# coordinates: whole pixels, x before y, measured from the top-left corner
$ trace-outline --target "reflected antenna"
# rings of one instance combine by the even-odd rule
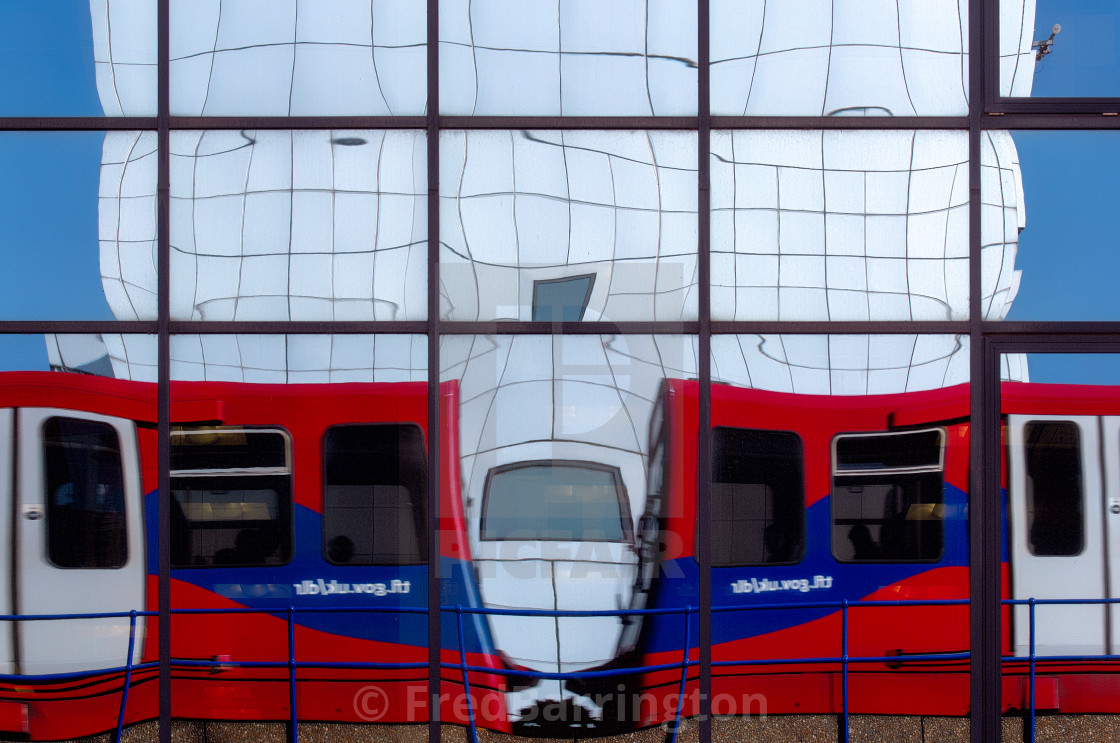
[[[1054,37],[1061,31],[1061,24],[1054,24],[1052,27],[1052,34],[1046,39],[1032,42],[1031,49],[1036,51],[1035,62],[1040,62],[1046,56],[1053,52]]]

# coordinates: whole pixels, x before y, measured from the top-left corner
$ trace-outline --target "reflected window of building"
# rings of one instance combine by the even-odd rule
[[[567,278],[535,281],[533,295],[533,321],[556,322],[574,322],[582,320],[596,277],[592,274]]]

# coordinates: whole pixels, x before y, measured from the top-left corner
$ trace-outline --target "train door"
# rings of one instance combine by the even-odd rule
[[[15,446],[13,440],[14,411],[10,409],[0,409],[0,534],[10,534],[10,523],[12,512],[12,489],[15,475],[14,466],[14,458]],[[0,548],[0,614],[12,614],[10,584],[11,570],[10,563],[12,550]],[[2,622],[0,626],[0,674],[10,674],[14,672],[13,627],[11,622]]]
[[[1086,416],[1036,416],[1014,415],[1008,417],[1012,583],[1012,596],[1017,599],[1064,599],[1097,598],[1119,595],[1108,590],[1109,559],[1104,538],[1104,503],[1099,418]],[[1108,652],[1107,620],[1104,605],[1037,605],[1035,620],[1035,648],[1039,655],[1100,654]],[[1021,605],[1014,610],[1015,654],[1029,654],[1029,608]],[[1120,567],[1114,560],[1113,571]]]
[[[125,612],[144,609],[145,569],[139,461],[134,423],[125,420],[75,411],[34,408],[17,410],[19,485],[13,527],[16,561],[14,576],[14,609],[25,615]],[[129,638],[129,618],[113,618],[25,621],[16,628],[15,640],[19,671],[26,674],[58,673],[124,666]],[[133,660],[140,659],[144,622],[138,619]]]

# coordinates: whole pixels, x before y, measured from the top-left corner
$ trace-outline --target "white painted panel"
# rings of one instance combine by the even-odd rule
[[[76,411],[41,408],[18,411],[20,483],[15,530],[19,557],[17,568],[16,607],[20,614],[66,614],[116,612],[145,609],[145,560],[140,467],[134,423],[125,420]],[[115,569],[58,568],[48,559],[48,529],[45,461],[42,439],[43,424],[54,416],[107,423],[117,431],[123,469],[127,556],[123,565]],[[27,674],[59,673],[125,666],[129,635],[129,618],[114,619],[45,620],[21,623],[18,641],[20,672]],[[138,618],[133,660],[140,660],[145,624]]]

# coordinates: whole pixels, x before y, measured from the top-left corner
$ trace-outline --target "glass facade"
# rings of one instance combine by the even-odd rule
[[[675,736],[704,743],[723,736],[841,734],[995,739],[1001,723],[1035,728],[1034,713],[1120,713],[1076,663],[1113,652],[1111,609],[1022,602],[1109,599],[1109,586],[1047,593],[1071,563],[1108,582],[1111,393],[1049,384],[1064,355],[1119,351],[1108,288],[1117,98],[1109,76],[1114,9],[1034,0],[711,0],[539,1],[473,0],[64,0],[0,7],[5,84],[0,107],[0,236],[8,247],[0,288],[0,535],[13,546],[0,559],[0,615],[36,615],[0,626],[0,674],[76,673],[96,689],[76,714],[30,685],[0,680],[0,692],[24,706],[7,731],[37,740],[73,738],[153,719],[152,738],[205,725],[286,722],[292,735],[343,734],[330,726],[381,722],[387,737],[496,734],[518,737]],[[1040,642],[1045,656],[1076,655],[1070,667],[1024,660]],[[122,713],[121,678],[136,691]]]

